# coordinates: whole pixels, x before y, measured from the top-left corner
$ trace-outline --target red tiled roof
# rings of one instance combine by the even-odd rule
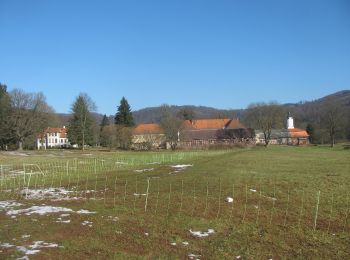
[[[291,137],[300,138],[308,138],[309,136],[309,135],[304,129],[294,128],[292,129],[288,129],[289,132]]]
[[[144,134],[159,134],[163,133],[163,131],[160,126],[161,125],[152,123],[150,124],[140,124],[136,126],[133,130],[133,134],[135,135]]]
[[[231,120],[229,119],[201,119],[197,120],[188,120],[184,121],[184,128],[187,129],[220,129],[224,128],[229,124]]]
[[[60,138],[65,138],[67,134],[66,132],[66,128],[54,128],[48,127],[44,132],[38,135],[38,138],[42,138],[48,133],[60,133]]]
[[[227,126],[228,129],[232,129],[247,128],[238,120],[240,119],[232,119]]]

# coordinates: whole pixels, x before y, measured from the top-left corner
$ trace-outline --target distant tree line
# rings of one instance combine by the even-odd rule
[[[267,103],[253,103],[245,110],[239,112],[240,118],[247,127],[261,130],[265,138],[265,145],[269,145],[272,129],[278,129],[285,128],[287,111],[292,112],[297,127],[306,129],[310,137],[310,142],[316,144],[328,144],[332,146],[337,142],[350,140],[350,104],[340,104],[335,98],[327,98],[321,102],[313,105],[306,103],[296,105],[290,107],[273,102]],[[48,127],[62,127],[54,111],[47,103],[43,93],[28,93],[18,88],[8,92],[6,84],[0,84],[0,149],[4,150],[17,149],[33,149],[38,135]],[[96,106],[93,100],[85,93],[81,93],[76,98],[71,107],[71,115],[67,125],[68,137],[71,144],[76,144],[83,149],[87,146],[100,146],[112,149],[130,149],[132,141],[132,130],[135,125],[134,117],[127,99],[122,96],[113,119],[104,115],[101,121],[96,121]],[[176,149],[183,121],[196,119],[196,113],[193,107],[189,106],[174,109],[174,106],[162,105],[157,116],[159,123],[164,130],[166,141],[172,149]],[[216,118],[232,117],[223,113]]]

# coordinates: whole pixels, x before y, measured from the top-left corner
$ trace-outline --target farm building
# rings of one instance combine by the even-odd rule
[[[68,140],[65,126],[61,127],[63,128],[53,128],[49,127],[42,133],[38,136],[36,144],[38,151],[39,149],[54,148],[60,148],[70,146],[69,140]]]
[[[248,129],[243,126],[238,119],[201,119],[197,120],[188,120],[184,121],[181,131],[179,131],[179,139],[178,146],[181,148],[207,148],[211,146],[247,145],[251,145],[254,144],[254,132],[252,129]],[[157,124],[140,124],[133,130],[132,147],[135,149],[146,149],[166,147],[165,136],[163,129]]]
[[[165,135],[162,128],[158,124],[150,123],[148,124],[140,124],[136,126],[133,130],[132,135],[132,143],[131,148],[137,150],[147,150],[161,148],[164,144],[165,146]]]
[[[274,144],[295,145],[304,145],[309,144],[309,136],[307,132],[303,129],[297,128],[294,127],[294,121],[293,117],[289,113],[287,118],[287,122],[286,129],[272,129],[271,134],[270,140],[269,144]],[[259,130],[255,130],[255,140],[256,144],[265,144],[265,140],[264,136],[263,131]]]

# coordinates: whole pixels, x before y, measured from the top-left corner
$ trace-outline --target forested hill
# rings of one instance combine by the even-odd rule
[[[346,110],[350,109],[350,90],[343,90],[312,101],[304,101],[297,103],[282,104],[286,111],[290,111],[293,114],[297,121],[303,125],[307,122],[311,121],[315,119],[315,115],[328,100],[334,101],[342,106]],[[171,111],[175,114],[184,109],[188,109],[193,110],[194,118],[198,119],[215,118],[236,118],[234,117],[242,118],[246,109],[219,109],[203,106],[190,106],[171,106]],[[134,119],[136,123],[148,123],[152,122],[157,123],[160,121],[162,108],[160,107],[150,107],[138,110],[133,112]],[[67,125],[69,114],[58,114],[62,125]],[[102,120],[102,114],[93,114],[98,123]],[[110,121],[113,122],[114,115],[110,115]]]

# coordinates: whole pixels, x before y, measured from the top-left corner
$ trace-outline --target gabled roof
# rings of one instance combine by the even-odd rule
[[[289,133],[291,137],[300,138],[308,138],[309,136],[309,135],[304,129],[294,128],[292,129],[288,129]]]
[[[133,130],[133,134],[135,135],[146,134],[162,134],[163,132],[163,131],[159,124],[149,123],[151,124],[140,124],[136,126]]]
[[[45,131],[38,135],[38,138],[43,138],[46,134],[51,133],[60,133],[60,138],[65,138],[67,134],[66,130],[68,130],[64,127],[60,128],[56,128],[48,127],[48,128],[44,130]]]
[[[184,128],[187,129],[222,129],[227,127],[227,126],[231,121],[231,119],[200,119],[196,120],[188,120],[184,121]]]

